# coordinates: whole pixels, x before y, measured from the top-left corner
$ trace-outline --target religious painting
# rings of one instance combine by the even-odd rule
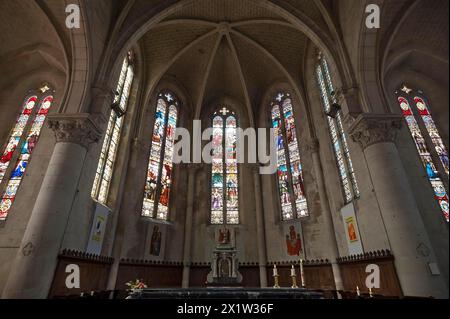
[[[295,226],[291,225],[289,228],[289,232],[286,236],[286,238],[287,252],[289,256],[300,256],[300,255],[303,251],[302,246],[302,242],[300,233],[297,233]]]
[[[154,256],[160,256],[162,239],[162,233],[159,229],[159,227],[155,225],[153,229],[153,231],[151,239],[150,250],[150,254]]]
[[[219,244],[223,245],[228,244],[230,244],[230,240],[231,234],[229,229],[225,228],[221,229],[219,229],[219,235],[218,240]]]
[[[103,223],[105,222],[105,218],[102,216],[96,216],[96,219],[93,233],[92,238],[92,240],[97,242],[101,242],[103,235]]]
[[[348,237],[350,242],[354,242],[358,241],[358,238],[356,230],[355,222],[353,217],[350,217],[346,219],[346,226]]]
[[[94,217],[92,222],[89,240],[87,245],[86,252],[90,254],[100,255],[102,252],[103,243],[105,235],[108,216],[110,213],[109,208],[97,202]]]

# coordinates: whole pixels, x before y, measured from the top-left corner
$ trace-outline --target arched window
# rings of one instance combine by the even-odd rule
[[[120,140],[124,117],[126,113],[132,84],[134,78],[133,57],[132,52],[129,52],[125,58],[122,67],[116,91],[116,97],[115,97],[104,140],[91,193],[92,198],[106,206],[111,181]]]
[[[53,102],[53,94],[48,86],[44,85],[37,94],[32,94],[26,98],[21,111],[12,130],[5,148],[0,159],[0,183],[1,183],[9,167],[14,155],[18,153],[16,165],[12,171],[4,193],[0,202],[0,220],[5,220],[16,198],[17,193],[30,162],[32,153],[38,142],[42,128]],[[17,153],[17,148],[22,138],[23,134],[28,128],[28,133]],[[30,125],[30,121],[34,115],[34,118]]]
[[[339,171],[341,183],[346,203],[349,203],[360,196],[360,193],[356,178],[354,171],[346,136],[343,126],[343,117],[341,109],[336,110],[335,114],[332,114],[332,106],[337,103],[335,91],[326,59],[320,54],[319,62],[318,62],[316,70],[317,79],[328,124],[330,134],[332,140],[335,157]]]
[[[212,180],[211,203],[211,224],[217,225],[228,224],[239,224],[239,211],[238,166],[236,149],[237,133],[237,120],[235,114],[224,107],[219,111],[215,112],[213,118],[213,136],[212,145],[213,149],[212,156]]]
[[[271,104],[272,108],[271,112],[272,126],[275,131],[277,151],[277,163],[278,171],[277,170],[279,194],[281,203],[282,220],[286,221],[298,218],[309,216],[304,185],[301,160],[292,103],[292,99],[289,93],[280,92]]]
[[[151,218],[164,221],[168,221],[169,212],[170,194],[172,182],[172,174],[173,164],[175,131],[177,126],[179,101],[172,92],[161,92],[158,96],[152,140],[143,202],[142,215]]]
[[[448,154],[433,119],[428,105],[425,98],[421,96],[421,92],[416,92],[404,85],[401,90],[397,91],[398,101],[417,149],[428,178],[433,188],[437,200],[440,206],[445,219],[449,222],[449,201],[446,189],[441,176],[448,178],[449,170],[448,171],[449,163]],[[421,118],[425,129],[422,130],[419,124]],[[411,108],[412,104],[416,108]]]

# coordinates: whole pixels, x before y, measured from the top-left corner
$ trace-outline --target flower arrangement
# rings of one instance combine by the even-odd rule
[[[136,290],[143,289],[147,288],[147,286],[142,280],[136,279],[135,281],[131,281],[127,283],[126,282],[126,286],[128,286],[130,290]]]

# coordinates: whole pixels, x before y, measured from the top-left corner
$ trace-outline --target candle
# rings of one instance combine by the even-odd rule
[[[360,294],[360,290],[358,285],[356,288],[357,295],[359,298]]]
[[[303,261],[304,260],[300,259],[300,271],[301,283],[302,287],[305,287],[304,272],[303,265]]]
[[[291,276],[296,276],[294,265],[292,265],[291,272]]]
[[[278,273],[276,265],[274,265],[273,272],[273,276],[278,276]]]

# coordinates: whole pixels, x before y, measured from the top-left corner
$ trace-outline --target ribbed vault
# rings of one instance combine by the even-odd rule
[[[163,20],[144,35],[140,42],[145,53],[145,61],[149,82],[148,94],[165,76],[176,79],[187,91],[192,101],[195,117],[201,117],[203,107],[223,97],[231,97],[245,107],[251,125],[265,90],[276,81],[291,83],[295,88],[300,85],[303,58],[308,40],[307,36],[275,12],[266,9],[253,3],[249,5],[250,0],[236,1],[200,0],[182,8]]]

